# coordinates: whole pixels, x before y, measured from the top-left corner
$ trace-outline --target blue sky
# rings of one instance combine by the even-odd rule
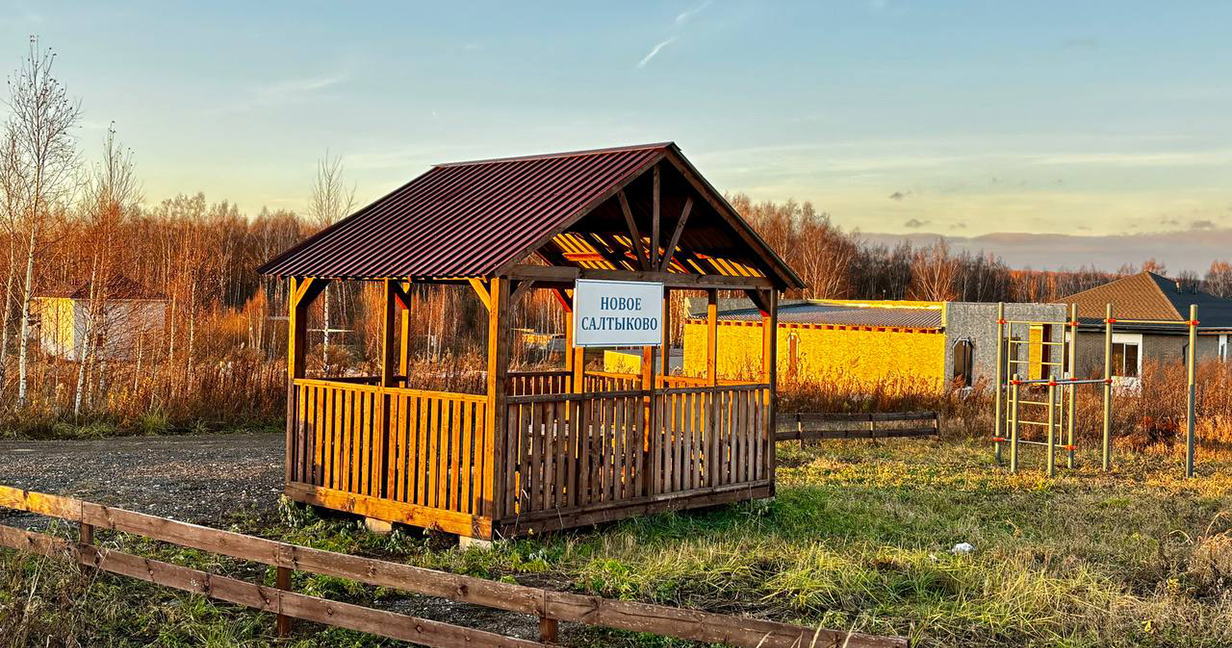
[[[751,1],[386,3],[366,2],[0,2],[0,69],[16,67],[30,33],[59,52],[58,73],[83,103],[86,120],[79,134],[89,155],[99,149],[106,125],[114,120],[121,139],[133,149],[148,201],[199,190],[249,209],[304,206],[315,162],[327,149],[342,156],[360,200],[376,198],[435,162],[674,139],[718,188],[762,199],[811,201],[845,227],[862,231],[975,237],[1002,232],[1042,232],[1081,235],[1196,232],[1225,228],[1232,219],[1232,38],[1232,3],[906,1],[792,2]]]

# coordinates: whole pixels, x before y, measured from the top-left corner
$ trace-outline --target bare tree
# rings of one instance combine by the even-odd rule
[[[956,298],[955,281],[958,270],[958,262],[949,253],[949,246],[944,239],[939,238],[934,245],[917,250],[911,264],[911,282],[908,294],[911,299],[934,301],[952,301]]]
[[[3,300],[0,304],[0,392],[4,389],[5,383],[13,306],[17,285],[19,228],[22,212],[21,202],[24,194],[22,179],[18,165],[17,148],[14,129],[4,128],[3,140],[0,144],[0,224],[3,228],[7,244],[7,259]]]
[[[341,157],[331,158],[327,149],[324,157],[318,161],[308,210],[310,218],[317,227],[324,229],[346,216],[353,210],[355,201],[355,186],[348,189],[344,183]],[[323,372],[329,373],[329,350],[331,338],[331,298],[328,286],[323,295],[323,345],[322,352]]]
[[[121,321],[115,321],[108,309],[108,298],[118,276],[115,272],[118,237],[124,219],[140,199],[131,159],[131,153],[123,151],[116,141],[114,127],[108,129],[104,147],[104,157],[90,178],[85,202],[82,206],[83,228],[87,234],[86,241],[91,257],[87,316],[84,326],[74,402],[74,415],[80,414],[87,385],[86,379],[92,366],[100,356],[106,361],[108,330],[113,324],[123,327],[131,324],[124,321],[125,313],[117,313]]]
[[[1213,261],[1204,278],[1203,282],[1203,286],[1206,291],[1220,297],[1232,297],[1232,264],[1225,261]]]
[[[42,225],[52,208],[68,201],[74,188],[73,176],[78,166],[76,146],[71,132],[80,118],[80,103],[69,97],[65,88],[53,75],[54,52],[40,49],[36,37],[31,37],[28,54],[14,75],[8,78],[12,114],[7,126],[16,142],[16,163],[23,175],[24,194],[22,204],[26,212],[27,238],[25,276],[21,304],[18,398],[19,405],[25,405],[27,394],[27,365],[30,330],[30,308],[35,282],[35,261],[38,250]]]

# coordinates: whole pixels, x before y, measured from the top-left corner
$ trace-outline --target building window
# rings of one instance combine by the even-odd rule
[[[953,373],[952,380],[958,387],[970,387],[973,383],[973,344],[971,340],[965,339],[956,342],[954,346],[953,361]]]
[[[1139,343],[1115,342],[1112,345],[1112,372],[1114,376],[1127,377],[1139,377]]]

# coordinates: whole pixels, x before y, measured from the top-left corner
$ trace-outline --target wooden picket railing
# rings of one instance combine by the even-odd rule
[[[649,391],[631,390],[575,394],[516,396],[508,398],[504,511],[511,516],[532,516],[540,512],[574,513],[600,506],[643,503],[645,498],[743,486],[768,486],[770,465],[769,430],[765,416],[768,388],[767,384],[685,388]]]
[[[543,370],[539,371],[510,371],[507,376],[510,395],[530,395],[567,393],[570,389],[572,372],[565,370]]]
[[[594,597],[494,581],[316,549],[172,520],[64,497],[0,486],[0,507],[54,517],[80,525],[77,541],[0,525],[0,546],[65,560],[103,571],[232,603],[276,615],[279,636],[289,635],[293,618],[437,648],[547,647],[556,643],[559,622],[564,621],[675,638],[749,648],[906,648],[907,639],[798,626],[756,619]],[[540,630],[539,641],[518,639],[429,619],[291,592],[294,570],[538,617]],[[95,544],[96,528],[140,535],[152,540],[266,565],[277,570],[274,588],[134,555]]]
[[[486,396],[417,390],[304,379],[294,381],[297,415],[291,458],[291,482],[351,494],[466,515],[481,515],[482,482],[484,457]]]
[[[861,439],[903,437],[940,436],[939,413],[932,411],[915,411],[911,412],[840,413],[805,412],[778,415],[776,422],[775,441],[834,439]]]

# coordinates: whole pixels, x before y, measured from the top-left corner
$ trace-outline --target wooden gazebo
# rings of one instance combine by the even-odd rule
[[[645,513],[768,497],[774,494],[775,309],[780,291],[804,285],[683,156],[676,144],[662,144],[440,165],[269,261],[259,271],[289,279],[291,288],[285,492],[292,499],[389,522],[400,522],[483,540],[578,526]],[[565,310],[571,312],[576,280],[659,282],[663,287],[663,347],[644,346],[641,375],[586,371],[570,317],[563,369],[518,373],[509,369],[511,307],[529,290],[552,290]],[[410,286],[416,282],[471,285],[489,312],[486,393],[451,393],[415,389],[415,376],[408,376]],[[374,281],[384,283],[384,350],[380,377],[322,380],[305,378],[306,310],[329,281]],[[764,312],[761,377],[751,381],[720,380],[716,373],[715,296],[718,290],[744,290]],[[674,376],[655,357],[667,345],[670,290],[706,290],[711,297],[707,376]]]

